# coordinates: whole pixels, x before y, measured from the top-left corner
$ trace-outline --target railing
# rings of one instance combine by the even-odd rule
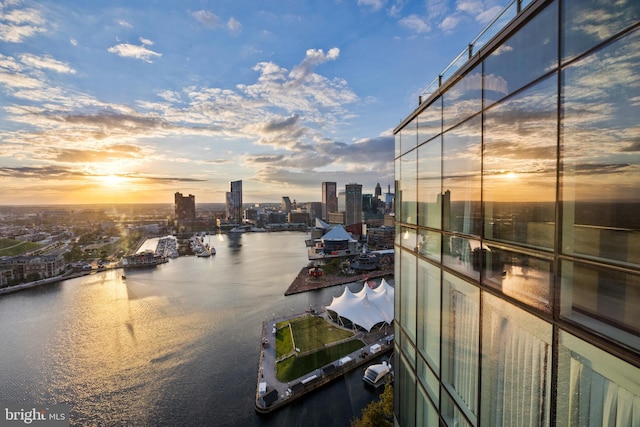
[[[419,99],[419,103],[426,99],[431,95],[445,82],[452,76],[483,46],[521,12],[525,6],[534,0],[511,0],[509,4],[503,9],[457,57],[421,92]]]

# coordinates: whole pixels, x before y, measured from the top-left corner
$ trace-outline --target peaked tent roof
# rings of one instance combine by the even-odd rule
[[[330,227],[327,223],[323,221],[319,218],[315,218],[315,228],[326,229]]]
[[[363,285],[363,289],[356,293],[351,292],[348,287],[345,287],[343,293],[338,297],[333,297],[332,303],[324,308],[334,311],[341,317],[347,318],[353,323],[362,327],[368,331],[375,325],[382,322],[389,324],[393,321],[394,311],[394,289],[383,279],[379,286],[372,290],[365,281]]]
[[[346,230],[341,226],[337,226],[331,230],[321,237],[321,240],[326,241],[328,240],[333,241],[354,241]]]

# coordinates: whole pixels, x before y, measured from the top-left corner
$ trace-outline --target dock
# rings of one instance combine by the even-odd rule
[[[370,279],[388,276],[393,276],[394,272],[393,267],[386,268],[370,271],[355,275],[327,275],[317,278],[309,276],[309,267],[303,267],[284,294],[286,296],[318,289],[362,281]]]
[[[277,323],[301,316],[301,314],[293,315],[263,322],[262,338],[260,352],[255,401],[255,409],[258,413],[267,414],[285,406],[319,389],[349,372],[363,365],[370,363],[381,356],[390,352],[393,348],[393,335],[385,336],[385,330],[359,334],[357,338],[365,343],[365,347],[355,351],[341,359],[310,372],[299,378],[287,383],[280,382],[276,376],[276,360],[275,337],[272,333]],[[380,350],[375,353],[369,352],[370,346],[378,344]],[[265,345],[265,341],[270,343]]]

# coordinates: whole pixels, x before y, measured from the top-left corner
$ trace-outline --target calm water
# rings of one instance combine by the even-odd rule
[[[231,240],[228,236],[210,236],[218,254],[210,258],[184,257],[152,269],[128,271],[126,281],[121,278],[122,270],[114,270],[0,297],[0,402],[23,404],[69,403],[73,425],[117,425],[326,426],[346,426],[376,394],[362,386],[362,368],[305,399],[265,417],[257,415],[253,410],[262,322],[268,318],[302,312],[311,305],[318,308],[331,302],[331,297],[341,294],[342,286],[285,297],[284,293],[299,270],[307,264],[303,233],[246,233]]]

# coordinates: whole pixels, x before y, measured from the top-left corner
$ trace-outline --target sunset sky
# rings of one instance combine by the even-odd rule
[[[175,191],[196,195],[196,202],[223,202],[231,180],[242,180],[245,202],[273,202],[287,196],[298,201],[320,201],[322,181],[336,181],[340,190],[348,183],[362,183],[364,193],[372,193],[378,181],[384,189],[393,184],[393,128],[416,107],[419,93],[449,64],[505,5],[507,0],[401,0],[251,1],[40,1],[0,0],[0,205],[71,203],[172,203]]]

